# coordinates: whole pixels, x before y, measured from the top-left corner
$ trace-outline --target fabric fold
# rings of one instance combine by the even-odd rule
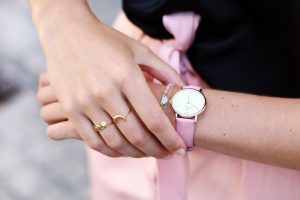
[[[186,53],[193,42],[195,37],[195,34],[200,22],[200,16],[192,12],[186,12],[182,13],[177,13],[170,15],[163,16],[163,23],[165,27],[174,37],[174,39],[166,40],[161,41],[160,46],[156,46],[156,54],[159,56],[179,73],[181,78],[186,85],[191,85],[205,87],[209,87],[193,69],[191,64],[187,57]],[[189,170],[188,159],[188,155],[183,156],[174,156],[168,160],[157,160],[157,178],[158,182],[157,186],[158,190],[158,200],[183,200],[187,199],[187,187]]]

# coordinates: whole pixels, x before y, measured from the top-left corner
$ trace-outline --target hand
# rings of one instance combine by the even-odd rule
[[[70,121],[67,116],[63,111],[60,103],[56,97],[53,90],[50,85],[47,75],[47,73],[42,73],[40,77],[39,85],[38,98],[42,105],[41,112],[41,116],[49,126],[47,128],[47,133],[49,137],[55,140],[72,139],[82,139]],[[155,95],[158,101],[160,101],[161,95],[163,90],[165,86],[154,84],[150,83],[150,87],[152,91]],[[169,109],[165,109],[169,112],[166,113],[168,117],[171,121],[174,126],[175,122],[175,114],[170,105],[169,104]],[[115,157],[123,156],[124,155],[118,152],[114,152],[108,156]],[[172,94],[181,88],[174,86]],[[130,154],[126,156],[131,156]],[[147,156],[146,154],[142,156]]]
[[[73,124],[75,129],[88,146],[106,155],[116,155],[116,151],[126,156],[139,157],[146,155],[161,158],[167,155],[185,147],[183,142],[168,119],[164,114],[152,93],[143,75],[142,70],[149,73],[164,83],[171,82],[178,84],[183,84],[175,71],[160,59],[150,50],[138,42],[103,24],[91,14],[89,9],[84,6],[57,12],[55,16],[48,13],[52,18],[49,26],[37,19],[36,23],[41,41],[46,56],[49,79],[52,88],[60,103],[62,113],[65,113],[69,121]],[[101,136],[95,131],[93,125],[98,124],[103,120],[108,121],[115,115],[123,115],[129,111],[130,107],[134,110],[127,116],[127,121],[121,120],[117,126],[113,125],[101,132]]]
[[[143,75],[142,70],[147,72],[162,82],[172,82],[176,84],[183,84],[175,71],[140,43],[101,23],[92,13],[88,6],[87,1],[75,1],[67,0],[63,1],[51,0],[36,1],[32,0],[31,3],[33,18],[39,34],[42,46],[45,52],[51,86],[61,104],[61,108],[88,146],[104,154],[110,154],[116,151],[120,152],[124,155],[130,155],[134,157],[140,157],[144,154],[159,158],[164,157],[169,153],[185,147],[183,142],[168,119],[163,113],[150,90]],[[102,121],[109,121],[112,116],[126,114],[131,106],[133,111],[128,116],[126,122],[121,120],[116,126],[111,126],[101,132],[101,136],[95,131],[93,125],[98,124]],[[103,148],[106,143],[109,148]]]
[[[37,98],[42,106],[40,113],[41,117],[48,125],[47,129],[47,133],[48,137],[54,140],[75,139],[83,140],[82,139],[68,118],[66,113],[62,109],[61,105],[54,92],[50,85],[48,77],[46,72],[43,72],[40,76],[39,80]]]

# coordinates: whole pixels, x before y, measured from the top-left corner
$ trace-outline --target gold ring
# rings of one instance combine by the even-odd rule
[[[117,115],[113,116],[113,121],[115,124],[119,124],[117,123],[121,120],[123,120],[127,121],[127,119],[126,118],[131,111],[130,109],[125,115]]]
[[[107,128],[114,123],[111,122],[109,123],[105,121],[103,121],[99,124],[94,125],[95,130],[98,132],[99,132]]]

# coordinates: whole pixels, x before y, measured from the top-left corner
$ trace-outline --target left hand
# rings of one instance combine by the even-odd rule
[[[40,113],[42,118],[48,125],[47,129],[47,133],[48,137],[54,140],[73,139],[78,139],[82,140],[79,134],[74,127],[61,107],[60,103],[50,85],[46,71],[40,75],[37,97],[42,106]]]

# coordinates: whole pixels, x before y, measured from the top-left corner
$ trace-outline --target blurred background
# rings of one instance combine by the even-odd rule
[[[55,142],[48,139],[45,132],[46,126],[41,120],[39,116],[39,104],[36,99],[37,84],[39,73],[45,70],[45,60],[38,41],[37,35],[32,24],[28,2],[25,0],[0,0],[0,118],[0,200],[84,200],[88,199],[88,182],[84,147],[82,143],[78,141],[70,141]],[[121,5],[120,0],[90,0],[89,2],[96,15],[104,22],[110,24],[113,20]]]

